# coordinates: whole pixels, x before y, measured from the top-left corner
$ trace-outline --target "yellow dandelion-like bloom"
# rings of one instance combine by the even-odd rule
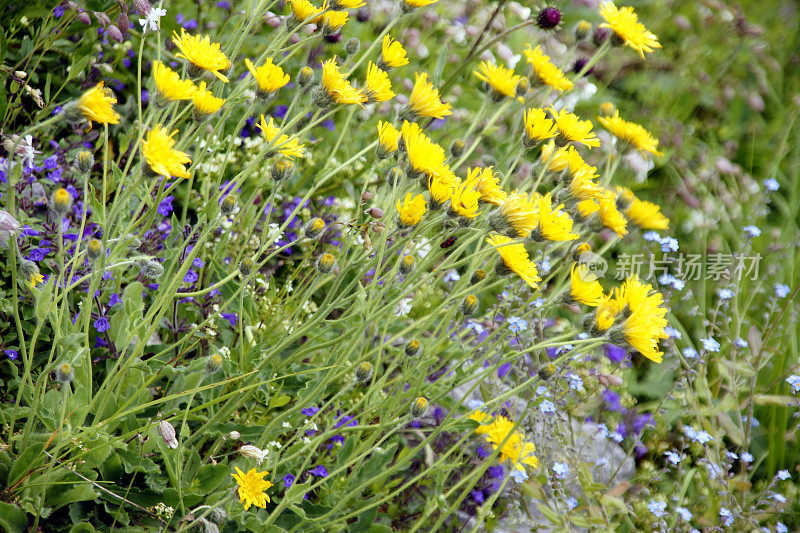
[[[630,222],[643,229],[664,230],[669,229],[669,219],[662,214],[659,206],[653,203],[641,200],[634,195],[629,189],[620,187],[616,189],[619,196],[627,206],[624,210],[625,214]]]
[[[577,203],[577,212],[580,217],[584,220],[586,220],[599,211],[600,207],[598,203],[595,199],[589,199],[587,200],[583,200]]]
[[[477,180],[475,176],[468,176],[467,179],[454,189],[451,199],[451,210],[456,214],[465,218],[474,219],[480,212],[478,211],[481,194],[476,188]]]
[[[533,232],[532,237],[536,240],[564,241],[577,239],[580,235],[572,233],[573,221],[568,214],[563,211],[563,204],[553,207],[550,193],[543,196],[537,195],[535,201],[537,205],[538,217],[538,228]]]
[[[84,92],[79,99],[77,104],[78,108],[85,119],[94,122],[104,124],[118,124],[120,115],[115,112],[112,105],[118,102],[111,89],[105,87],[102,81],[92,88]]]
[[[532,49],[529,44],[527,49],[523,51],[527,62],[531,64],[536,75],[543,83],[561,92],[567,91],[572,89],[574,85],[557,66],[551,62],[549,56],[545,55],[539,45]]]
[[[437,208],[447,201],[451,198],[455,189],[460,183],[460,179],[446,168],[447,172],[442,172],[431,175],[428,179],[428,188],[431,204],[433,208]]]
[[[175,142],[173,137],[178,133],[177,129],[168,134],[162,125],[157,125],[147,132],[146,139],[142,139],[142,155],[153,172],[166,178],[173,176],[183,178],[191,177],[185,165],[191,165],[191,159],[188,154],[174,149]]]
[[[604,194],[604,189],[594,180],[597,176],[595,167],[588,167],[588,169],[574,174],[568,189],[570,195],[574,198],[581,201],[589,199],[599,199]]]
[[[439,91],[432,84],[428,82],[428,74],[416,72],[415,75],[415,82],[408,103],[407,108],[415,117],[428,117],[440,119],[444,117],[452,114],[452,105],[441,102]]]
[[[508,461],[515,465],[515,469],[524,470],[524,464],[534,468],[538,468],[538,460],[534,454],[535,448],[533,443],[525,441],[522,433],[513,431],[514,423],[504,417],[499,416],[492,423],[486,436],[487,441],[492,445],[493,449],[501,451],[498,458],[501,463]]]
[[[274,64],[272,58],[268,58],[262,66],[255,67],[251,60],[246,57],[245,64],[255,79],[260,90],[266,93],[273,93],[286,85],[290,80],[290,76],[284,72],[281,67]]]
[[[414,9],[427,6],[438,2],[438,0],[403,0],[403,9],[406,11],[410,11]]]
[[[553,120],[548,117],[544,109],[535,108],[524,111],[524,117],[525,136],[524,141],[527,146],[532,146],[541,141],[547,140],[556,136],[558,131]]]
[[[592,130],[593,126],[591,121],[582,120],[576,115],[564,109],[557,112],[553,107],[549,108],[559,132],[558,137],[565,144],[569,142],[582,144],[589,148],[600,146],[600,141]]]
[[[445,173],[446,165],[446,154],[443,148],[425,135],[417,124],[412,122],[405,121],[401,127],[401,134],[410,167],[415,175],[423,174],[428,177]]]
[[[621,328],[626,342],[644,356],[659,364],[662,360],[663,353],[658,349],[659,340],[668,338],[665,329],[668,323],[666,317],[667,310],[663,305],[663,296],[649,285],[640,281],[637,276],[631,276],[626,280],[620,293],[625,299],[629,312]]]
[[[262,479],[270,473],[268,471],[258,472],[253,468],[249,470],[246,474],[237,467],[235,467],[236,473],[232,475],[238,485],[238,493],[245,510],[249,509],[251,505],[262,508],[266,508],[266,503],[271,501],[265,491],[273,486],[272,482]]]
[[[536,266],[529,258],[529,254],[522,243],[518,243],[508,244],[513,241],[510,237],[501,235],[492,235],[486,238],[486,242],[494,247],[500,255],[503,267],[507,270],[515,273],[527,284],[534,289],[538,289],[538,283],[541,279],[538,274]]]
[[[398,149],[398,144],[401,133],[393,127],[391,123],[380,120],[377,125],[378,133],[378,148],[382,158],[384,158]]]
[[[538,207],[534,201],[528,198],[526,194],[514,191],[500,204],[499,215],[504,224],[510,227],[517,236],[522,237],[526,237],[531,234],[532,230],[537,227],[539,220]]]
[[[478,410],[469,415],[469,419],[477,422],[480,424],[474,431],[479,434],[488,434],[491,430],[491,421],[493,417],[491,415]]]
[[[516,88],[517,84],[522,77],[515,74],[513,70],[505,67],[496,65],[486,61],[482,61],[478,71],[473,71],[473,74],[479,79],[489,84],[495,93],[512,99],[516,94]]]
[[[196,87],[192,81],[182,79],[178,73],[172,70],[160,61],[153,62],[153,77],[155,81],[158,95],[166,100],[171,101],[186,100],[191,99]]]
[[[353,9],[361,7],[365,5],[364,0],[332,0],[331,7],[335,9]]]
[[[621,141],[640,151],[659,156],[663,154],[657,150],[658,144],[658,140],[651,135],[645,128],[638,124],[624,120],[616,113],[613,115],[609,116],[597,116],[598,120],[603,126],[607,130]]]
[[[381,61],[380,65],[384,68],[397,68],[405,65],[409,62],[406,51],[401,43],[393,39],[388,35],[385,35],[382,44]]]
[[[323,26],[323,30],[327,33],[337,33],[345,24],[349,18],[349,13],[346,11],[325,11],[322,16]],[[323,3],[323,9],[329,8],[327,1]]]
[[[396,95],[392,90],[390,81],[387,73],[381,69],[374,63],[370,62],[368,66],[365,84],[363,91],[367,98],[367,103],[384,102],[389,100]]]
[[[327,95],[333,102],[341,104],[364,104],[367,100],[367,96],[361,91],[353,87],[344,77],[340,72],[335,57],[323,63],[322,67],[321,86]]]
[[[28,286],[32,289],[43,282],[43,275],[39,272],[31,272],[28,282]]]
[[[577,263],[572,266],[570,278],[570,300],[594,307],[600,306],[604,299],[604,291],[596,275],[590,272],[587,265],[583,263]]]
[[[211,91],[206,90],[206,81],[201,81],[196,90],[192,95],[192,99],[195,111],[199,114],[206,116],[217,112],[225,102],[226,99],[215,97]]]
[[[319,20],[319,16],[322,12],[322,9],[316,7],[308,0],[289,0],[289,4],[292,11],[292,17],[296,24],[303,23],[317,22]]]
[[[603,225],[615,232],[618,236],[622,237],[628,233],[626,219],[616,206],[616,201],[614,195],[607,191],[603,196],[598,199],[599,203],[599,214]]]
[[[499,176],[493,171],[493,167],[479,168],[475,167],[468,170],[468,175],[467,180],[474,180],[476,190],[480,192],[480,200],[486,202],[496,205],[501,205],[509,195],[499,186]]]
[[[397,205],[400,221],[403,226],[413,226],[419,223],[419,222],[426,211],[426,202],[424,197],[421,193],[412,198],[411,193],[407,193],[402,204],[398,201]]]
[[[296,137],[289,137],[288,135],[280,133],[280,128],[274,124],[273,118],[271,116],[269,123],[266,123],[264,115],[261,115],[260,122],[257,126],[262,132],[267,142],[274,143],[273,148],[278,152],[290,159],[297,157],[303,157],[305,152],[303,144],[299,143]]]
[[[173,41],[180,51],[176,56],[185,59],[197,68],[206,70],[212,73],[219,79],[225,82],[229,81],[227,77],[219,71],[228,69],[231,65],[231,62],[221,50],[219,43],[212,43],[209,36],[196,36],[187,34],[184,28],[181,28],[181,33],[180,37],[174,30],[172,38]]]
[[[595,324],[600,331],[606,331],[612,327],[616,319],[622,312],[625,306],[625,302],[618,297],[619,290],[615,290],[613,296],[610,294],[604,297],[603,301],[597,306],[595,313]]]
[[[618,9],[612,1],[605,1],[600,8],[600,14],[606,22],[599,26],[609,28],[614,32],[615,36],[622,40],[625,45],[637,51],[643,60],[645,52],[650,53],[655,49],[661,47],[656,35],[647,30],[645,26],[638,21],[638,17],[632,7],[622,7]]]
[[[546,164],[549,171],[556,172],[561,172],[567,169],[569,165],[568,146],[557,148],[556,147],[555,141],[550,141],[542,146],[540,157],[540,161],[544,164]]]

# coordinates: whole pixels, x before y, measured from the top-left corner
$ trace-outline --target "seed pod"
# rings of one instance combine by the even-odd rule
[[[345,44],[345,50],[348,55],[353,55],[359,52],[361,44],[360,40],[355,37],[351,37]]]
[[[298,82],[301,87],[306,87],[310,85],[314,78],[314,71],[309,67],[303,67],[299,72],[298,78]]]
[[[462,313],[466,316],[472,316],[477,311],[478,303],[478,298],[471,294],[466,296],[462,302],[461,307]]]
[[[253,269],[253,262],[251,258],[247,257],[247,258],[242,259],[239,265],[239,269],[240,273],[244,276],[249,276]]]
[[[326,227],[323,219],[316,217],[318,218],[314,218],[305,225],[304,232],[305,236],[310,239],[315,239],[321,235],[324,231]]]
[[[67,383],[71,382],[74,378],[74,370],[72,366],[68,363],[63,363],[56,371],[56,380],[61,383]]]
[[[88,13],[84,12],[82,12],[77,15],[76,19],[81,22],[87,25],[91,25],[92,23],[91,18]]]
[[[538,370],[538,375],[541,379],[546,380],[552,377],[557,371],[556,365],[549,363]]]
[[[361,384],[366,384],[370,382],[372,378],[373,372],[373,365],[369,362],[363,362],[357,369],[355,375],[357,382]]]
[[[464,141],[460,139],[455,139],[452,143],[450,147],[450,152],[453,158],[460,158],[463,154],[466,146]]]
[[[3,209],[0,209],[0,239],[9,237],[5,234],[15,235],[22,229],[22,225],[7,211]]]
[[[380,208],[374,207],[373,207],[366,211],[369,215],[369,216],[375,219],[381,219],[383,216],[383,212]]]
[[[87,256],[93,260],[99,257],[102,253],[102,243],[100,240],[93,238],[87,244]]]
[[[208,358],[206,363],[205,370],[206,374],[212,374],[220,370],[223,362],[222,357],[218,354],[214,354]]]
[[[408,254],[403,256],[400,263],[399,268],[400,273],[404,275],[410,273],[413,269],[415,262],[415,258],[411,255]]]
[[[122,33],[118,27],[112,24],[108,26],[107,31],[108,35],[115,41],[120,43],[123,42],[124,38]]]
[[[96,12],[96,10],[93,14],[100,25],[104,27],[109,25],[111,24],[111,20],[110,19],[105,13],[101,12]]]
[[[238,440],[241,438],[241,434],[237,431],[233,430],[228,434],[228,438],[232,440]]]
[[[268,452],[267,450],[263,450],[255,446],[247,444],[240,447],[238,451],[243,456],[249,458],[255,459],[258,465],[262,463]]]
[[[334,256],[329,253],[325,253],[318,258],[316,266],[318,271],[323,274],[327,274],[331,272],[336,264],[336,260]]]
[[[412,339],[407,342],[404,350],[406,355],[410,357],[418,354],[421,349],[421,345],[419,341],[415,339]]]
[[[609,37],[611,32],[608,28],[597,27],[594,32],[592,36],[592,40],[595,45],[598,46],[602,45]]]
[[[86,150],[82,150],[77,154],[76,159],[76,165],[82,172],[87,173],[91,170],[93,166],[95,161],[92,153]]]
[[[148,0],[133,0],[133,5],[136,11],[141,15],[146,17],[150,12],[152,8]]]
[[[429,404],[428,400],[424,397],[419,397],[414,400],[412,405],[411,410],[412,417],[417,418],[424,416],[428,409]]]
[[[130,22],[129,18],[127,14],[127,9],[121,11],[117,17],[116,25],[124,35],[127,33],[130,26]]]
[[[55,191],[52,196],[52,206],[55,212],[61,216],[62,216],[71,209],[73,200],[72,197],[66,189],[61,187]]]
[[[164,442],[168,447],[172,449],[176,449],[179,444],[176,437],[176,432],[174,426],[169,422],[165,420],[161,420],[158,425],[158,431]]]
[[[486,276],[486,272],[482,269],[477,269],[473,274],[470,280],[471,285],[472,284],[476,284],[483,280]]]
[[[146,260],[139,263],[140,272],[143,276],[151,279],[156,280],[161,277],[164,273],[164,267],[158,262],[154,260]]]

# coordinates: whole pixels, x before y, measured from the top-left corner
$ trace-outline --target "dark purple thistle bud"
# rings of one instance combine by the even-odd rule
[[[592,38],[593,43],[597,46],[599,46],[608,39],[611,33],[609,29],[605,28],[597,27],[594,32]]]
[[[544,7],[539,13],[537,17],[537,24],[541,29],[548,30],[555,28],[559,25],[562,16],[560,10],[554,7]]]
[[[324,36],[324,40],[329,43],[335,44],[340,42],[342,40],[342,36],[340,32],[338,32],[333,34],[327,35]]]
[[[122,42],[124,38],[122,33],[118,27],[112,24],[108,26],[107,30],[108,34],[114,41],[118,42]]]
[[[88,13],[84,12],[80,12],[77,17],[76,16],[77,20],[87,25],[91,25],[92,23],[91,19]]]
[[[109,17],[105,13],[101,12],[93,12],[94,15],[99,24],[104,27],[111,24],[111,21]]]
[[[588,62],[588,58],[580,58],[575,61],[573,66],[572,71],[576,74],[580,73],[584,68]],[[588,75],[592,73],[595,67],[590,67],[583,75]]]
[[[361,8],[357,11],[356,18],[358,22],[364,23],[369,21],[371,17],[371,13],[369,8],[365,6]]]

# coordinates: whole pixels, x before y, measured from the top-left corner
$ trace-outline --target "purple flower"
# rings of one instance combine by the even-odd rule
[[[357,421],[353,416],[344,415],[334,424],[334,428],[349,427],[354,427],[358,425]]]
[[[487,472],[491,478],[498,479],[503,479],[503,467],[499,465],[495,465],[487,468]]]
[[[100,317],[93,323],[97,331],[102,333],[110,329],[110,323],[106,317]]]
[[[483,504],[485,500],[484,495],[482,490],[477,489],[475,490],[470,491],[470,494],[478,504]]]
[[[166,217],[170,215],[173,211],[172,203],[175,196],[169,195],[162,200],[159,205],[157,210],[159,214]]]
[[[108,304],[110,307],[115,305],[121,301],[121,299],[117,293],[112,293],[109,299],[109,303]]]
[[[625,349],[615,345],[606,343],[604,346],[606,355],[612,362],[619,363],[626,359],[627,353]]]
[[[607,409],[611,411],[617,412],[621,412],[623,408],[622,407],[619,394],[612,390],[606,389],[602,393],[605,404]]]
[[[314,415],[318,412],[319,412],[320,408],[313,406],[311,407],[301,409],[301,413],[305,416],[310,417]]]
[[[237,322],[238,316],[236,313],[221,313],[222,318],[226,320],[230,323],[231,327],[231,328],[235,328]]]
[[[510,362],[502,365],[498,368],[498,377],[502,379],[503,378],[510,372],[512,366]]]
[[[184,284],[185,283],[192,284],[196,282],[199,278],[198,274],[194,271],[190,269],[186,273],[183,279]]]
[[[203,261],[199,257],[194,259],[193,263],[192,263],[195,268],[202,268],[204,265]]]
[[[65,11],[63,5],[59,5],[55,7],[53,11],[53,15],[55,18],[59,18],[63,16]]]
[[[18,357],[18,351],[13,349],[8,349],[3,353],[5,353],[7,357],[15,361]]]
[[[321,465],[318,465],[307,471],[309,472],[308,473],[318,477],[322,477],[323,478],[328,476],[328,472],[325,467]]]
[[[476,452],[479,458],[484,459],[490,456],[492,454],[487,450],[485,449],[483,445],[479,445],[476,449]]]
[[[47,248],[36,248],[30,252],[29,259],[30,261],[37,262],[41,261],[52,251]]]
[[[338,435],[335,435],[329,439],[331,443],[337,443],[341,445],[343,445],[345,441],[345,437],[340,434],[336,434]]]
[[[295,476],[290,474],[286,474],[283,478],[285,489],[287,489],[291,487],[295,481]]]

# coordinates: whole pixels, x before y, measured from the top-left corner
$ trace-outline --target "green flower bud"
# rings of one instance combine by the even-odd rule
[[[477,269],[473,274],[470,280],[471,285],[472,284],[476,284],[483,280],[486,276],[486,272],[482,269]]]
[[[553,363],[549,363],[539,369],[538,375],[541,379],[546,380],[550,378],[557,373],[557,368]]]
[[[271,171],[272,178],[276,181],[281,181],[286,179],[290,179],[294,175],[295,166],[293,162],[283,159],[281,159],[273,163]]]
[[[73,201],[72,197],[65,188],[61,187],[54,192],[52,196],[52,206],[55,212],[62,216],[71,209]]]
[[[311,68],[306,66],[300,69],[298,76],[298,82],[300,86],[304,88],[310,85],[314,78],[314,72]]]
[[[406,343],[405,348],[405,354],[410,357],[418,354],[421,349],[421,345],[419,341],[414,338]]]
[[[466,146],[464,141],[460,139],[455,139],[452,143],[450,147],[450,152],[453,158],[460,158],[463,154]]]
[[[387,180],[388,184],[393,186],[401,182],[405,177],[405,172],[399,167],[396,166],[391,168],[387,174]]]
[[[359,52],[361,44],[360,40],[355,37],[351,37],[345,44],[345,50],[348,55],[353,55]]]
[[[161,277],[164,273],[164,267],[158,262],[154,260],[146,260],[139,263],[140,272],[143,276],[151,279],[156,280]]]
[[[471,294],[466,296],[462,302],[461,307],[462,313],[466,316],[472,316],[477,311],[478,303],[478,298]]]
[[[414,400],[412,405],[411,410],[412,417],[417,418],[424,416],[428,409],[429,405],[428,400],[424,397],[419,397]]]
[[[356,381],[361,384],[366,384],[370,382],[372,378],[373,372],[373,365],[369,362],[364,362],[357,368],[355,376],[356,376]]]
[[[224,198],[220,204],[220,211],[223,216],[229,216],[236,213],[238,210],[238,202],[236,196],[232,194],[230,194]]]
[[[218,354],[214,354],[208,358],[205,368],[205,372],[208,374],[212,374],[220,370],[223,362],[222,357]]]
[[[74,378],[74,370],[72,366],[68,363],[63,363],[55,372],[56,376],[56,380],[62,383],[67,383],[71,382]]]
[[[251,258],[243,258],[239,265],[239,269],[240,273],[244,276],[248,276],[252,272],[253,268],[253,262]]]
[[[399,268],[400,273],[404,275],[410,273],[413,269],[415,262],[414,256],[408,254],[403,256],[400,263]]]
[[[591,32],[592,26],[588,21],[582,20],[578,24],[575,30],[575,34],[576,40],[580,41],[586,38]]]
[[[336,260],[334,256],[329,253],[325,253],[318,258],[316,266],[318,271],[323,274],[327,274],[331,272],[336,264]]]
[[[326,227],[325,223],[322,219],[317,217],[318,218],[314,218],[305,225],[304,232],[305,236],[310,239],[315,239],[321,235],[324,231]]]
[[[92,153],[86,150],[82,150],[77,154],[75,162],[76,166],[83,172],[86,173],[90,172],[95,163],[94,157]]]
[[[523,77],[519,81],[516,86],[516,96],[524,96],[529,91],[530,87],[530,83],[528,79]]]
[[[91,259],[96,259],[101,255],[102,251],[102,243],[100,240],[92,238],[87,244],[87,256]]]

